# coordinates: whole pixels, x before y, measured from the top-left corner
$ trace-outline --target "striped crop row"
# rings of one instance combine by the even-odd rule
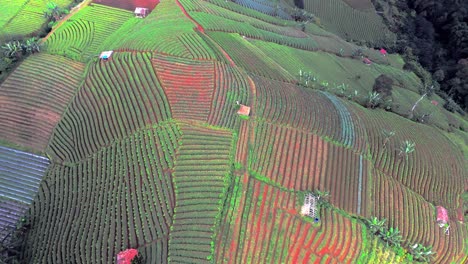
[[[388,225],[392,227],[397,227],[401,232],[406,244],[411,245],[418,243],[425,245],[431,245],[436,253],[435,259],[435,263],[463,263],[462,259],[466,258],[467,244],[462,242],[466,232],[465,227],[457,221],[452,220],[449,222],[450,226],[450,234],[446,235],[443,228],[440,228],[436,222],[436,211],[434,206],[419,195],[406,187],[394,179],[377,171],[374,175],[373,201],[374,199],[374,214],[380,219],[384,218],[388,219]]]
[[[242,104],[247,105],[251,105],[250,85],[248,81],[248,78],[244,72],[235,67],[230,66],[226,64],[215,62],[215,85],[211,109],[210,113],[208,117],[208,122],[213,125],[231,128],[232,129],[238,127],[240,120],[237,116],[236,103],[238,101]]]
[[[215,130],[187,125],[181,125],[182,134],[181,145],[177,158],[174,173],[174,179],[176,199],[174,222],[170,232],[169,253],[170,262],[183,263],[204,263],[212,257],[212,244],[216,235],[215,231],[221,211],[223,198],[226,192],[230,167],[230,155],[232,144],[232,136],[230,132],[222,130]]]
[[[325,209],[321,210],[320,226],[313,225],[298,215],[299,205],[303,201],[298,201],[299,197],[292,193],[285,192],[256,180],[249,180],[247,188],[247,204],[238,215],[241,219],[241,231],[237,246],[224,251],[223,259],[231,263],[269,263],[273,262],[284,263],[307,263],[324,261],[338,263],[352,263],[357,261],[362,242],[362,227],[349,219],[335,212]]]
[[[46,42],[48,52],[55,54],[60,54],[82,61],[87,61],[90,57],[97,56],[102,51],[101,44],[109,37],[110,33],[115,31],[119,28],[129,19],[134,15],[131,12],[124,10],[96,4],[92,4],[84,8],[70,19],[65,22]]]
[[[173,220],[175,197],[171,171],[178,146],[179,130],[175,123],[165,123],[160,126],[140,131],[96,152],[92,157],[70,165],[54,165],[50,170],[31,209],[31,229],[28,234],[24,255],[28,263],[115,263],[117,252],[129,248],[144,248],[151,247],[154,251],[159,252],[157,257],[165,263],[167,259],[169,230]]]
[[[305,89],[296,85],[275,81],[260,77],[254,76],[253,78],[257,90],[258,100],[256,110],[256,115],[265,119],[269,122],[276,123],[315,133],[322,136],[326,136],[344,143],[351,141],[354,129],[350,130],[353,126],[348,114],[345,123],[341,118],[340,113],[331,100],[322,93],[309,89]],[[356,147],[361,148],[360,144]]]
[[[109,145],[114,141],[129,135],[146,126],[166,120],[171,117],[169,105],[165,97],[164,92],[157,78],[152,65],[150,53],[114,53],[109,61],[97,61],[90,66],[88,75],[83,85],[55,130],[50,146],[53,153],[61,160],[77,161],[90,155],[102,147]]]
[[[335,205],[351,213],[365,215],[369,215],[367,207],[369,200],[368,195],[369,191],[368,182],[368,163],[361,155],[357,155],[351,150],[328,143],[316,135],[289,128],[273,125],[268,123],[258,122],[255,129],[255,141],[250,151],[249,166],[253,171],[268,178],[274,183],[289,189],[301,191],[325,190],[329,191],[331,196],[330,201]]]
[[[23,146],[38,151],[43,151],[46,147],[53,129],[57,123],[79,85],[84,68],[83,64],[67,60],[63,57],[44,54],[32,55],[27,59],[4,81],[0,87],[0,138]]]
[[[441,205],[448,209],[451,216],[456,217],[456,211],[459,206],[458,199],[463,192],[464,164],[461,153],[456,150],[456,146],[435,129],[421,124],[417,124],[404,118],[392,115],[382,110],[361,112],[360,116],[363,122],[359,124],[365,126],[368,136],[370,151],[375,168],[395,179],[402,184],[422,196],[428,201],[436,205]],[[400,156],[400,148],[405,139],[415,143],[415,151],[406,156],[403,152]],[[396,135],[386,139],[383,131],[394,131]]]
[[[212,102],[213,90],[215,86],[215,67],[213,61],[199,61],[164,55],[156,53],[152,61],[154,67],[168,99],[172,113],[175,118],[196,120],[206,122],[209,114]]]
[[[221,46],[229,55],[236,64],[237,65],[244,68],[248,73],[252,73],[272,79],[281,81],[292,82],[295,78],[280,67],[270,58],[266,56],[260,50],[238,35],[219,32],[208,32],[209,36]]]

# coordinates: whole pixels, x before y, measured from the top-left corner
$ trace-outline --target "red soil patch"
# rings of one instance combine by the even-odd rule
[[[118,1],[114,0],[94,0],[93,2],[97,4],[100,4],[118,8],[125,9],[130,11],[134,11],[136,7],[139,7],[148,8],[151,12],[159,2],[159,0],[122,0]]]

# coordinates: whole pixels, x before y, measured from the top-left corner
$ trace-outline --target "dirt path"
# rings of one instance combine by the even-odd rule
[[[71,10],[69,14],[60,20],[56,26],[43,38],[40,40],[40,44],[41,44],[45,43],[50,36],[61,26],[71,17],[83,8],[89,5],[92,1],[93,0],[85,0],[73,8]]]
[[[180,0],[176,0],[176,3],[187,18],[191,20],[196,26],[198,30],[202,33],[204,33],[204,28],[195,20],[189,15],[183,6],[179,1]]]

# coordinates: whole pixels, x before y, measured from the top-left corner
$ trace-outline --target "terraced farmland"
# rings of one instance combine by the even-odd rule
[[[221,130],[215,130],[182,124],[181,128],[182,132],[181,145],[174,170],[174,179],[176,203],[174,221],[170,234],[169,251],[170,260],[177,263],[204,263],[212,258],[214,241],[223,199],[226,192],[230,168],[230,155],[232,144],[232,136],[229,131]]]
[[[197,61],[164,55],[156,53],[152,61],[154,67],[157,75],[163,87],[169,102],[172,114],[175,118],[196,120],[206,122],[209,114],[212,101],[213,91],[215,84],[215,67],[213,61]]]
[[[248,183],[246,196],[247,200],[246,206],[237,215],[241,220],[241,231],[238,241],[221,241],[219,249],[221,253],[217,257],[218,262],[227,261],[231,263],[268,263],[272,262],[287,263],[309,263],[314,262],[319,263],[331,261],[335,263],[357,263],[362,243],[366,239],[363,235],[364,231],[362,226],[328,209],[321,210],[321,223],[317,226],[299,216],[297,212],[300,208],[298,204],[299,195],[283,191],[257,180],[251,179]]]
[[[93,62],[89,67],[87,76],[81,88],[71,103],[61,122],[57,125],[49,148],[51,153],[61,160],[72,161],[77,161],[87,157],[101,148],[134,133],[138,130],[171,118],[170,107],[151,63],[151,53],[122,52],[113,54],[110,61]]]
[[[377,45],[384,45],[388,42],[392,42],[395,38],[394,34],[388,30],[382,19],[374,10],[366,11],[362,11],[351,7],[342,0],[319,0],[315,1],[304,1],[304,9],[318,16],[325,29],[334,33],[346,39],[363,40],[375,43]]]
[[[419,124],[415,124],[405,119],[392,116],[382,111],[373,111],[361,116],[368,132],[370,151],[374,165],[380,171],[390,176],[420,195],[435,205],[441,205],[448,209],[450,216],[456,218],[456,211],[461,205],[458,198],[463,192],[464,187],[461,183],[466,174],[464,170],[464,163],[461,154],[449,140],[432,128]],[[416,144],[414,152],[406,156],[400,153],[399,148],[404,140],[410,140]],[[385,137],[382,130],[395,131],[395,136],[391,137],[384,147]]]
[[[97,57],[100,52],[109,48],[101,46],[109,36],[113,32],[117,30],[128,20],[133,16],[132,12],[96,4],[91,4],[83,9],[71,18],[53,34],[46,40],[46,46],[49,53],[63,55],[79,61],[86,61],[93,57]]]
[[[31,223],[34,227],[28,235],[24,254],[29,263],[47,262],[52,263],[80,262],[85,263],[114,263],[118,252],[127,248],[143,248],[154,254],[145,256],[149,260],[161,263],[167,261],[169,234],[169,229],[172,223],[176,203],[171,170],[173,166],[180,135],[178,127],[174,122],[167,122],[160,125],[134,133],[99,150],[92,156],[77,163],[65,165],[53,165],[49,171],[36,199],[31,208]]]
[[[463,238],[466,234],[466,228],[461,224],[454,220],[450,221],[450,234],[446,235],[443,228],[440,228],[436,222],[436,211],[434,205],[425,200],[424,198],[403,185],[394,179],[378,171],[374,175],[374,189],[373,195],[374,204],[374,214],[380,219],[384,218],[388,219],[389,226],[398,227],[406,241],[407,244],[412,245],[416,243],[427,245],[433,245],[434,250],[437,252],[435,262],[440,263],[463,263],[463,259],[466,258],[467,245],[463,242]]]
[[[44,175],[49,165],[49,160],[44,157],[13,149],[0,146],[0,200],[0,241],[8,240],[11,232],[15,231],[17,222],[26,215],[29,207],[36,195]]]
[[[82,78],[84,68],[83,64],[71,61],[59,56],[44,54],[38,54],[30,57],[23,62],[0,86],[0,138],[29,149],[36,151],[44,151],[54,128],[57,124],[66,108],[69,102],[76,91]]]
[[[252,105],[252,97],[250,89],[251,88],[246,74],[241,70],[223,63],[215,63],[215,85],[212,103],[210,113],[208,117],[208,122],[211,124],[234,129],[238,127],[240,121],[237,116],[236,103],[238,101],[243,104],[248,105]]]
[[[316,189],[329,191],[331,196],[330,201],[338,207],[355,214],[361,214],[366,216],[370,213],[367,205],[369,201],[369,194],[368,161],[350,150],[329,143],[314,134],[266,123],[259,122],[255,127],[256,135],[249,156],[250,160],[249,167],[258,174],[269,179],[272,184],[298,191],[316,190]]]

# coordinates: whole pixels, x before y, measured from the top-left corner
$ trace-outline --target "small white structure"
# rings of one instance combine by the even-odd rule
[[[301,215],[305,216],[306,215],[310,217],[315,219],[317,216],[317,207],[318,197],[317,197],[310,193],[309,193],[307,194],[306,194],[304,199],[304,203],[301,209]]]
[[[136,7],[135,11],[134,12],[136,18],[144,18],[148,15],[149,11],[149,9],[148,8]]]
[[[104,51],[103,53],[102,51],[99,57],[100,59],[104,60],[108,60],[111,56],[113,52],[114,51]]]

